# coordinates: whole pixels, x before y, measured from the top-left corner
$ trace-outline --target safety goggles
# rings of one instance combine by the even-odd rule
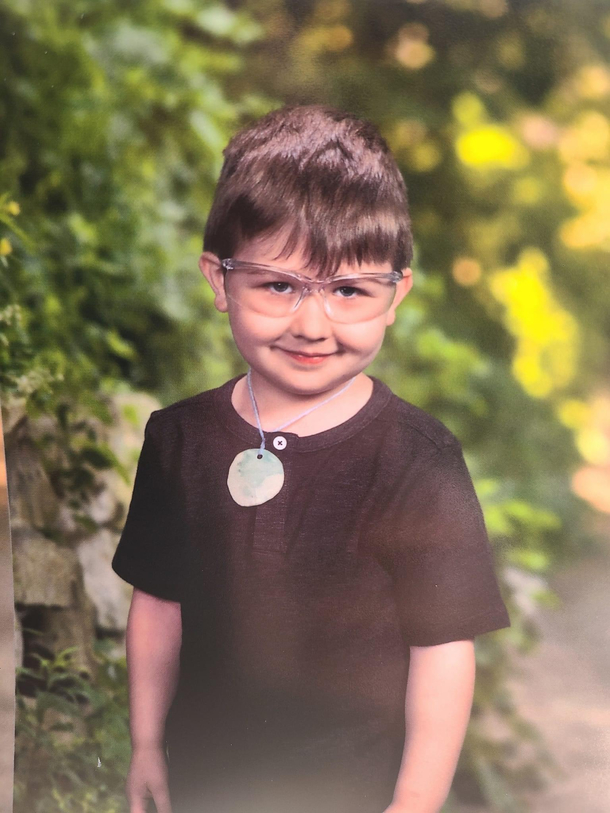
[[[285,317],[294,313],[308,294],[321,294],[324,310],[330,320],[341,323],[361,322],[373,319],[388,311],[393,301],[397,283],[404,277],[400,272],[337,276],[315,280],[297,273],[270,266],[232,259],[224,259],[219,262],[225,274],[225,294],[239,305],[266,316]]]

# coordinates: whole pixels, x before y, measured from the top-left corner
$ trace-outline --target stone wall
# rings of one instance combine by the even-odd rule
[[[5,438],[13,556],[16,620],[15,648],[17,665],[31,665],[29,656],[34,650],[47,655],[75,645],[74,665],[95,675],[96,669],[92,645],[96,637],[109,637],[116,641],[116,652],[124,652],[124,636],[132,589],[111,570],[111,562],[123,526],[131,496],[137,460],[143,441],[144,427],[151,411],[160,407],[159,402],[146,394],[121,394],[107,403],[114,420],[110,426],[91,416],[80,416],[79,429],[93,430],[97,442],[106,443],[128,471],[128,482],[115,470],[92,470],[92,483],[80,505],[66,488],[58,489],[56,476],[69,457],[59,444],[42,443],[43,439],[62,435],[55,419],[49,416],[32,419],[26,414],[23,402],[2,403]],[[49,467],[48,458],[49,447],[55,456]],[[74,434],[74,442],[79,444],[81,436]]]

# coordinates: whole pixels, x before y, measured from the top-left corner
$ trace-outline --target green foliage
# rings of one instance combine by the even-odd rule
[[[28,696],[17,690],[16,746],[14,808],[17,813],[123,813],[127,810],[124,789],[130,754],[126,666],[124,657],[117,659],[110,656],[105,645],[99,642],[95,646],[97,666],[96,681],[72,667],[71,653],[74,648],[66,649],[51,658],[38,657],[35,668],[20,667],[17,671],[18,685],[28,684]]]
[[[12,232],[11,254],[3,257],[8,268],[0,283],[0,311],[8,304],[23,308],[24,343],[56,376],[55,396],[78,402],[87,393],[114,389],[117,379],[139,389],[161,390],[171,397],[181,388],[206,379],[205,348],[209,348],[211,378],[219,375],[216,337],[206,335],[213,305],[203,296],[203,280],[195,270],[200,237],[225,143],[242,115],[259,111],[266,103],[254,92],[230,99],[225,89],[230,77],[245,67],[240,49],[260,35],[259,28],[243,14],[232,12],[217,3],[148,1],[136,4],[82,0],[78,3],[10,0],[0,10],[0,64],[4,78],[0,106],[5,122],[0,139],[0,167],[4,188],[21,207],[20,228],[6,211],[0,218],[0,224]],[[18,344],[2,375],[3,395],[13,388],[22,353]],[[48,412],[56,407],[46,399],[39,407]],[[33,407],[37,392],[26,392]],[[35,246],[25,235],[36,235]]]
[[[27,327],[30,320],[28,312],[18,304],[5,304],[0,311],[0,394],[28,398],[37,396],[44,398],[50,394],[52,386],[63,379],[62,373],[55,367],[51,354],[45,358],[43,353],[37,353]],[[11,200],[7,192],[0,196],[0,223],[4,225],[8,236],[0,238],[0,260],[5,269],[10,269],[9,258],[13,251],[12,239],[18,238],[24,246],[31,248],[32,244],[27,234],[17,225],[15,218],[20,212],[20,206]]]

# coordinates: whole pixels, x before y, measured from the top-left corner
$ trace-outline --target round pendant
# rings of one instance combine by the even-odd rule
[[[231,495],[237,504],[244,506],[259,505],[271,499],[278,494],[284,482],[284,469],[282,463],[277,456],[266,450],[254,449],[248,449],[235,456],[228,473],[227,484]]]

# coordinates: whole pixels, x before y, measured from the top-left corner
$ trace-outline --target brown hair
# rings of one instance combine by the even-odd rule
[[[278,257],[289,257],[297,246],[303,246],[309,266],[319,268],[319,276],[333,275],[344,261],[350,264],[390,262],[394,270],[403,271],[412,260],[412,240],[406,187],[389,147],[374,125],[349,113],[322,105],[282,107],[267,114],[235,135],[224,151],[225,159],[206,226],[203,247],[223,259],[232,257],[243,242],[286,233],[286,242]]]

